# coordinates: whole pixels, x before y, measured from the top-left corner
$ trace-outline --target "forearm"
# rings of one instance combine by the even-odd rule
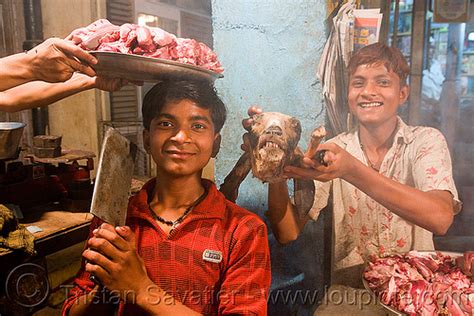
[[[70,316],[76,316],[99,315],[108,315],[112,314],[117,307],[110,302],[106,302],[104,298],[105,297],[102,292],[98,292],[97,288],[88,293],[83,295],[76,298],[71,305],[68,314]]]
[[[452,223],[453,217],[453,210],[452,199],[449,192],[425,192],[407,185],[402,184],[386,177],[366,166],[358,162],[350,176],[346,177],[345,180],[354,185],[376,201],[394,213],[410,222],[437,234],[444,234]]]
[[[0,59],[0,92],[16,86],[36,79],[32,75],[34,75],[30,67],[32,62],[32,58],[31,54],[23,53],[8,56]]]
[[[137,295],[135,303],[148,315],[173,315],[194,316],[201,315],[178,301],[171,295],[150,281],[149,283],[143,286],[143,290],[140,291]]]
[[[295,240],[298,236],[306,223],[307,219],[301,219],[295,214],[294,207],[289,197],[288,188],[286,181],[275,183],[269,184],[268,195],[268,211],[267,215],[271,224],[272,230],[276,238],[280,243],[285,244]]]
[[[79,92],[92,88],[92,84],[90,81],[89,77],[81,75],[74,75],[70,80],[60,83],[49,83],[41,81],[28,82],[16,87],[0,92],[0,110],[8,112],[14,112],[31,108],[45,106],[72,95]]]

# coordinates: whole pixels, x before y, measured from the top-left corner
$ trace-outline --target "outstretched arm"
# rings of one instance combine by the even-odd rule
[[[352,184],[394,213],[407,220],[436,234],[445,234],[453,221],[454,203],[452,194],[448,191],[435,189],[424,191],[398,182],[384,176],[365,165],[336,144],[326,143],[318,147],[319,150],[327,150],[325,160],[330,165],[324,166],[306,157],[304,161],[310,168],[300,168],[290,167],[286,169],[288,176],[309,178],[324,182],[337,178],[341,178]]]
[[[57,38],[50,38],[27,52],[8,56],[0,59],[0,92],[23,84],[32,81],[61,82],[69,80],[76,71],[84,73],[92,77],[97,73],[90,67],[98,62],[96,58],[71,42]]]
[[[12,112],[39,107],[45,106],[72,95],[89,89],[96,88],[106,91],[114,91],[118,90],[128,82],[122,79],[112,79],[96,77],[90,77],[84,74],[78,73],[74,73],[73,77],[65,82],[54,83],[50,83],[42,81],[37,81],[29,82],[7,90],[0,93],[0,111]]]

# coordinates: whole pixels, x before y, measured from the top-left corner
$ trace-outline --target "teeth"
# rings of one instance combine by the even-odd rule
[[[269,141],[265,143],[264,147],[267,148],[280,148],[279,145],[270,141]]]
[[[382,105],[382,103],[380,102],[374,102],[370,103],[363,103],[359,104],[360,107],[365,108],[374,107],[378,107]]]

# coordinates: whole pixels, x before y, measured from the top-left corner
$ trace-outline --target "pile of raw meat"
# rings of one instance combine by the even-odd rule
[[[473,315],[474,301],[474,285],[468,277],[456,266],[454,258],[438,253],[436,255],[412,251],[404,255],[394,255],[389,257],[381,258],[369,263],[368,267],[364,273],[364,277],[372,291],[377,294],[381,302],[409,315]]]
[[[115,25],[104,19],[100,19],[86,27],[74,30],[67,38],[86,50],[92,50],[125,53],[176,61],[201,67],[218,73],[222,73],[223,69],[220,64],[215,53],[206,45],[193,39],[177,38],[176,36],[156,27],[149,27],[132,24],[124,24],[120,26]]]

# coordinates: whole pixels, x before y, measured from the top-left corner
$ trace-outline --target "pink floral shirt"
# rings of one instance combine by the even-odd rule
[[[316,221],[321,211],[327,204],[331,189],[333,196],[333,232],[332,283],[357,287],[361,286],[362,271],[364,263],[373,256],[384,256],[392,253],[403,252],[415,249],[420,250],[434,250],[432,233],[401,218],[346,181],[340,179],[336,179],[326,183],[315,181],[316,188],[314,204],[308,215]],[[408,126],[398,117],[398,129],[392,146],[384,158],[379,172],[385,176],[399,182],[416,188],[423,191],[438,190],[447,190],[453,195],[455,202],[455,213],[459,212],[461,206],[453,180],[450,154],[444,137],[437,129],[426,127],[416,127]],[[343,133],[330,140],[343,148],[355,157],[367,165],[367,161],[361,149],[357,131],[347,133]]]

